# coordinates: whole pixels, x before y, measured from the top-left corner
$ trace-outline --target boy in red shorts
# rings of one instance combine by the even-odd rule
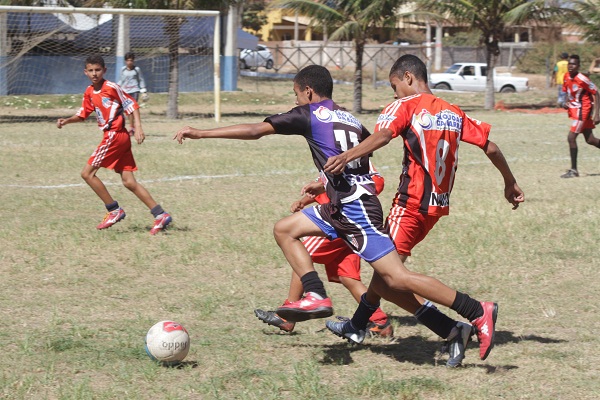
[[[342,239],[329,240],[325,237],[309,236],[302,240],[314,263],[324,264],[328,281],[343,284],[351,293],[356,301],[360,302],[360,296],[368,290],[361,280],[360,271],[360,257],[347,246]],[[323,183],[319,179],[302,187],[303,196],[300,200],[293,202],[290,209],[292,213],[298,212],[314,202],[321,204],[329,203],[329,199],[324,190]],[[379,307],[369,319],[368,332],[371,336],[393,337],[393,327],[390,323],[386,314]],[[274,311],[265,311],[261,309],[255,309],[254,312],[257,318],[266,323],[287,332],[292,332],[295,326],[295,322],[288,321],[282,318]],[[296,274],[292,273],[288,296],[283,305],[302,299],[303,289],[300,279]],[[384,189],[384,178],[378,174],[374,167],[370,163],[370,169],[372,173],[372,178],[375,183],[377,195]],[[323,193],[316,196],[312,196],[306,193],[323,190]]]
[[[133,172],[137,170],[136,164],[131,149],[131,141],[130,136],[125,126],[125,115],[133,115],[135,130],[135,139],[139,145],[144,141],[145,136],[141,124],[138,104],[133,98],[124,92],[120,86],[103,78],[106,71],[105,63],[102,57],[97,55],[86,58],[84,73],[92,83],[86,90],[83,97],[82,106],[76,114],[68,118],[57,119],[57,126],[60,130],[64,125],[84,121],[92,112],[96,113],[98,125],[103,133],[103,140],[91,156],[80,175],[84,180],[100,198],[104,202],[107,212],[102,222],[98,225],[96,229],[106,229],[125,218],[125,212],[112,197],[104,184],[96,175],[97,171],[101,168],[112,169],[121,175],[123,185],[137,196],[150,210],[154,217],[154,224],[150,231],[150,235],[154,235],[167,227],[172,220],[171,216],[156,202],[145,188],[136,181]]]
[[[586,76],[579,72],[580,63],[580,59],[578,55],[570,55],[568,62],[568,72],[564,75],[563,92],[566,92],[567,101],[564,103],[563,107],[568,110],[568,115],[572,122],[568,136],[568,140],[570,152],[571,168],[564,174],[560,176],[563,178],[571,178],[579,176],[577,165],[577,157],[578,149],[576,139],[579,134],[582,133],[587,143],[593,146],[600,148],[600,140],[594,136],[592,131],[596,124],[600,122],[599,111],[600,96],[594,83]]]

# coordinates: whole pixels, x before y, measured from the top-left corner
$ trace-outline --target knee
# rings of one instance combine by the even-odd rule
[[[287,225],[284,220],[280,220],[275,224],[273,229],[273,233],[275,240],[279,243],[285,239],[285,238],[290,236],[289,233],[289,229]]]
[[[123,178],[122,181],[123,186],[128,189],[128,190],[133,191],[135,190],[138,184],[136,180],[131,178]]]

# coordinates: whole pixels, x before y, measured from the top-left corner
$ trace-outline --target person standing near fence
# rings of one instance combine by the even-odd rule
[[[140,68],[135,65],[135,55],[132,51],[125,54],[125,59],[126,65],[121,70],[120,79],[118,83],[123,89],[128,94],[135,99],[136,102],[139,102],[139,98],[141,93],[141,100],[144,102],[148,100],[148,96],[145,81]],[[130,127],[129,132],[132,136],[135,132],[133,116],[131,113],[128,118]]]
[[[562,107],[566,100],[566,92],[563,91],[564,76],[568,71],[568,53],[563,52],[560,57],[560,60],[555,64],[552,75],[552,81],[556,86],[558,91],[558,95],[557,102],[558,107]]]

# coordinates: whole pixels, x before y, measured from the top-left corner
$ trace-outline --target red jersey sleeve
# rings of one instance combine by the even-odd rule
[[[411,120],[408,116],[410,115],[408,108],[405,104],[416,96],[410,96],[397,100],[385,107],[378,118],[375,128],[375,132],[385,129],[388,129],[392,131],[392,137],[395,138],[402,134],[402,132],[408,128]]]
[[[465,118],[463,120],[463,128],[462,133],[461,140],[467,143],[472,144],[480,148],[483,148],[487,142],[491,128],[491,125],[473,118],[472,118],[465,114]]]
[[[84,119],[86,119],[95,109],[91,96],[93,88],[89,85],[83,96],[81,108],[79,110],[76,115]]]

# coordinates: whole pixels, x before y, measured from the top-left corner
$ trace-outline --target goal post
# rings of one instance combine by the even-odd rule
[[[122,9],[112,8],[37,7],[0,6],[0,97],[5,96],[9,99],[20,96],[51,95],[80,95],[90,83],[83,74],[84,60],[91,54],[101,54],[105,60],[107,68],[106,79],[119,83],[121,71],[125,64],[125,54],[130,51],[135,54],[135,63],[141,73],[150,96],[148,103],[143,105],[151,110],[153,114],[164,114],[170,118],[207,114],[206,110],[194,109],[194,96],[212,94],[215,121],[220,121],[220,103],[221,80],[220,63],[220,11]]]

